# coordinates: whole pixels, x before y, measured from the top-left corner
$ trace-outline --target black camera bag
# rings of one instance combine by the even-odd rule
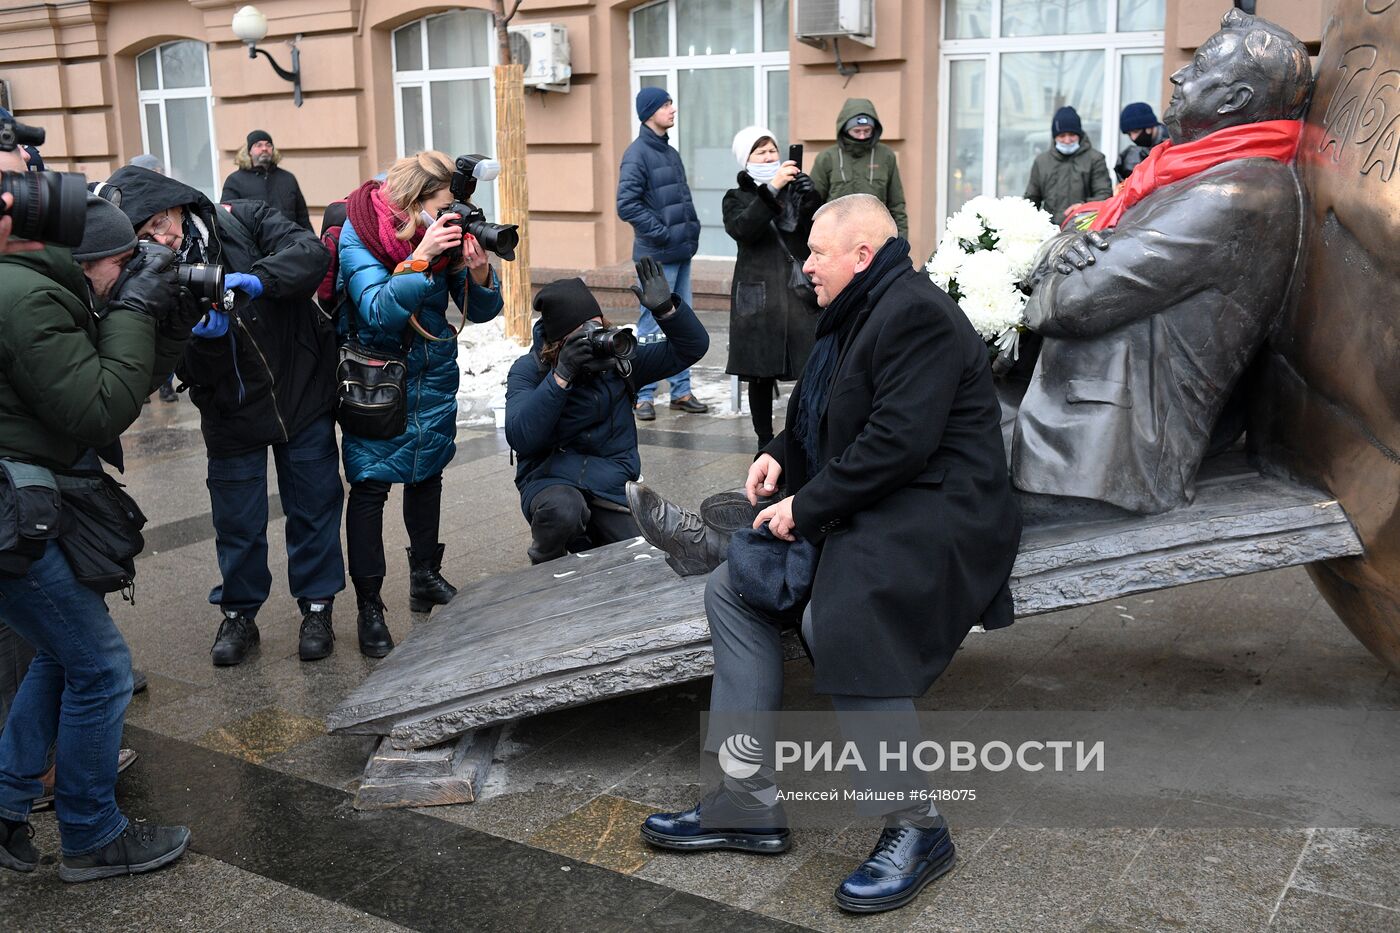
[[[369,347],[359,340],[355,308],[342,306],[340,312],[349,323],[349,336],[340,348],[336,376],[335,416],[344,433],[365,439],[382,440],[397,437],[407,429],[407,399],[406,395],[407,343],[412,339],[412,331],[406,328],[404,345],[398,353]],[[342,304],[347,305],[351,302],[347,295]]]
[[[55,474],[64,507],[63,529],[58,542],[77,581],[100,594],[130,589],[134,585],[135,557],[144,549],[144,538],[141,531],[148,519],[121,483],[99,470]]]
[[[0,576],[15,578],[24,576],[33,562],[41,557],[48,541],[59,536],[62,513],[59,489],[53,473],[42,466],[10,460],[0,460]]]

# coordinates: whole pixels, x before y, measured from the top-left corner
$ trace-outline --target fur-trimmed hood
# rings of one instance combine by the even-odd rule
[[[235,162],[238,168],[251,171],[254,167],[252,163],[247,143],[236,153]],[[272,162],[272,166],[275,167],[279,165],[282,159],[282,154],[278,148],[274,144],[273,149]]]

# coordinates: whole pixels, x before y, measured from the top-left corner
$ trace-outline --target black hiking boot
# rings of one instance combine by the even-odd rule
[[[382,658],[394,649],[394,642],[385,621],[384,605],[380,596],[382,577],[376,578],[352,578],[357,597],[358,616],[357,621],[359,648],[361,653],[367,657]]]
[[[242,663],[251,651],[258,647],[260,640],[260,633],[253,619],[243,613],[226,610],[211,651],[212,661],[215,666],[230,666]]]
[[[334,646],[334,634],[332,626],[332,605],[326,601],[308,602],[304,609],[299,634],[299,656],[302,661],[313,661],[323,659],[332,653]]]
[[[445,546],[439,543],[430,554],[418,554],[413,547],[407,548],[410,571],[410,608],[412,612],[423,613],[430,612],[434,606],[447,604],[458,591],[440,575]]]
[[[72,883],[90,881],[114,876],[150,872],[181,858],[191,839],[189,828],[182,826],[156,826],[142,822],[130,822],[122,834],[102,848],[82,856],[64,856],[58,871],[61,880]]]

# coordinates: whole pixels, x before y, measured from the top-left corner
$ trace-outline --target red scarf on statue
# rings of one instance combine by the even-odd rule
[[[385,199],[379,182],[371,180],[352,193],[347,200],[347,215],[362,243],[388,269],[393,270],[411,254],[423,237],[424,229],[421,224],[409,240],[397,239],[397,230],[406,219],[401,212],[395,210]]]
[[[1067,210],[1062,228],[1071,230],[1073,215],[1098,211],[1088,229],[1103,230],[1116,226],[1126,211],[1160,188],[1172,184],[1229,161],[1250,158],[1267,158],[1291,164],[1296,153],[1303,125],[1301,120],[1276,120],[1241,125],[1220,130],[1193,142],[1178,144],[1168,141],[1153,148],[1148,156],[1137,166],[1116,195],[1104,200],[1077,204]]]

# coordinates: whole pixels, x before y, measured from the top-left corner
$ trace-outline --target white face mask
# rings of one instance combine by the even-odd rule
[[[1080,147],[1080,142],[1068,143],[1055,142],[1055,147],[1062,155],[1073,155]]]
[[[776,176],[781,164],[777,162],[761,163],[748,162],[746,166],[746,172],[759,184],[771,182]]]
[[[425,227],[430,227],[434,223],[435,219],[427,210],[420,210],[420,219]]]

